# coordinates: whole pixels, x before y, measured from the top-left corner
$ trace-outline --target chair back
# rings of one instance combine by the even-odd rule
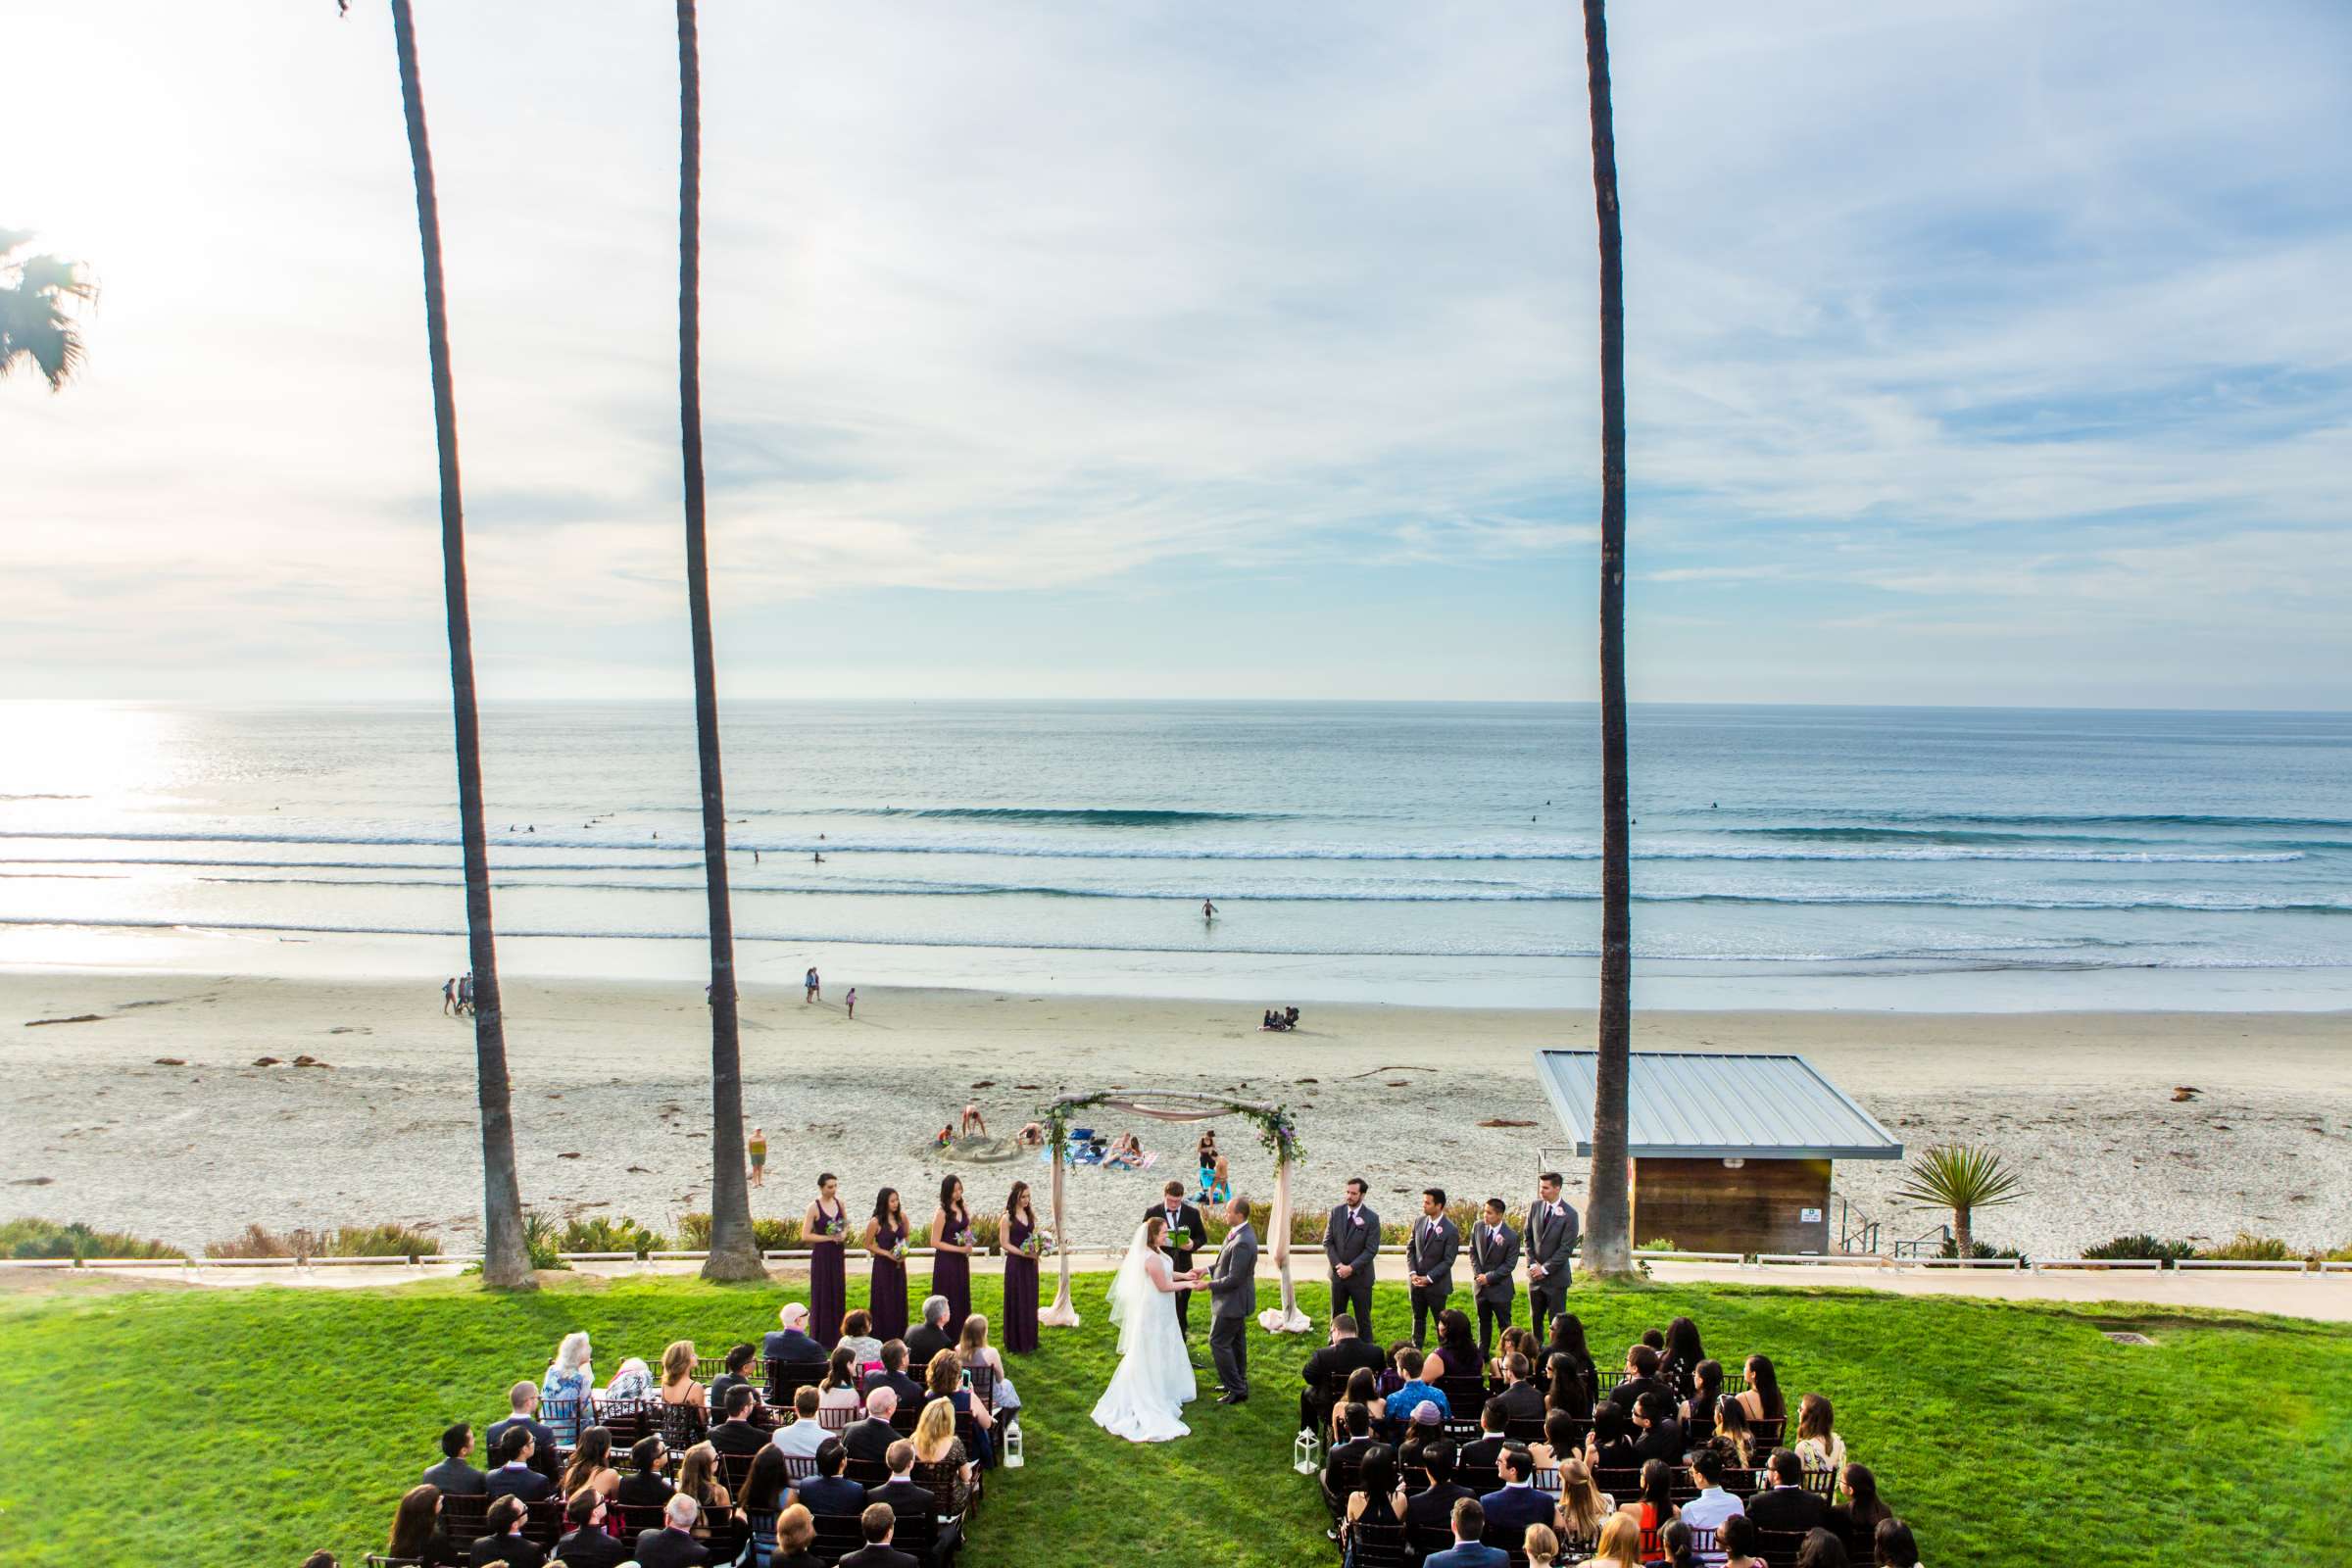
[[[1754,1453],[1761,1456],[1768,1456],[1771,1449],[1782,1446],[1787,1426],[1787,1416],[1755,1419],[1750,1422]]]
[[[637,1535],[648,1530],[661,1530],[665,1522],[662,1508],[655,1505],[614,1503],[613,1507],[618,1513],[625,1536],[633,1543]]]
[[[1507,1442],[1528,1446],[1544,1443],[1545,1435],[1544,1421],[1542,1417],[1513,1417],[1506,1422],[1504,1436]]]
[[[722,1480],[730,1495],[739,1495],[751,1472],[756,1455],[751,1453],[720,1452],[717,1457]]]
[[[1347,1527],[1348,1546],[1347,1561],[1354,1568],[1409,1568],[1417,1560],[1407,1529],[1401,1522],[1377,1518],[1368,1512]]]
[[[815,1555],[828,1562],[861,1548],[864,1544],[860,1517],[853,1514],[816,1514],[811,1517],[815,1532],[812,1550]]]
[[[828,1406],[819,1408],[816,1419],[821,1428],[829,1433],[840,1434],[858,1417],[859,1411],[854,1406]]]
[[[973,1399],[985,1407],[993,1408],[993,1394],[997,1378],[997,1368],[984,1362],[968,1367],[969,1387]]]
[[[469,1544],[487,1533],[486,1515],[489,1498],[482,1495],[463,1495],[444,1494],[442,1501],[442,1526],[451,1541]]]
[[[1691,1531],[1691,1545],[1693,1555],[1704,1561],[1716,1554],[1716,1531],[1712,1529],[1700,1529],[1693,1527]]]
[[[1807,1532],[1761,1530],[1757,1531],[1759,1554],[1771,1568],[1795,1568]]]
[[[868,1488],[885,1484],[889,1478],[888,1467],[882,1460],[856,1456],[845,1456],[843,1474],[849,1479]]]
[[[705,1411],[701,1406],[684,1402],[672,1404],[663,1401],[660,1411],[660,1432],[665,1446],[674,1451],[681,1452],[704,1440],[709,1429]]]
[[[821,1384],[828,1371],[828,1364],[823,1362],[793,1362],[776,1360],[765,1362],[765,1382],[770,1402],[787,1407],[800,1387]]]
[[[804,1455],[786,1454],[783,1459],[784,1471],[788,1481],[796,1482],[812,1477],[817,1473],[814,1455]]]
[[[417,1568],[423,1559],[412,1557],[395,1557],[370,1552],[364,1560],[368,1568]]]
[[[1455,1374],[1449,1371],[1439,1383],[1439,1387],[1446,1396],[1452,1419],[1476,1424],[1488,1396],[1488,1393],[1484,1377],[1476,1373]]]
[[[1804,1490],[1831,1501],[1835,1500],[1837,1476],[1835,1472],[1826,1468],[1805,1467],[1801,1475],[1801,1484]]]
[[[527,1502],[525,1520],[520,1531],[525,1539],[545,1548],[552,1549],[561,1539],[564,1524],[564,1501],[558,1496]]]

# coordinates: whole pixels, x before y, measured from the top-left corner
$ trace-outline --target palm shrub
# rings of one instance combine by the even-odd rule
[[[679,1215],[676,1222],[676,1234],[677,1250],[687,1251],[708,1250],[711,1227],[711,1216],[709,1212],[693,1211]]]
[[[563,1250],[561,1230],[550,1217],[527,1208],[523,1215],[523,1238],[530,1266],[534,1271],[568,1268],[560,1255]]]
[[[2196,1255],[2204,1259],[2241,1261],[2286,1261],[2303,1256],[2282,1240],[2240,1231],[2232,1240],[2217,1247],[2200,1250]]]
[[[2168,1265],[2180,1259],[2196,1255],[2195,1245],[2182,1241],[2168,1241],[2143,1233],[2117,1237],[2082,1250],[2082,1257],[2095,1260],[2154,1260]]]
[[[1977,1210],[2014,1202],[2023,1196],[2022,1181],[2005,1165],[1997,1152],[1982,1146],[1936,1146],[1924,1151],[1911,1162],[1895,1192],[1896,1199],[1919,1207],[1949,1210],[1953,1217],[1953,1255],[1961,1257],[1974,1257],[1973,1216]]]
[[[96,1231],[81,1222],[61,1223],[34,1218],[25,1218],[0,1222],[0,1255],[25,1259],[86,1259],[90,1257],[168,1260],[183,1258],[185,1253],[159,1241],[139,1239],[123,1233]]]

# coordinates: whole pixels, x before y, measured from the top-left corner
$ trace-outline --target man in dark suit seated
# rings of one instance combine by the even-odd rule
[[[485,1475],[466,1462],[473,1447],[472,1430],[467,1422],[456,1422],[446,1429],[440,1440],[445,1460],[425,1470],[422,1482],[435,1486],[446,1495],[468,1496],[486,1495]]]
[[[1671,1404],[1674,1398],[1672,1391],[1658,1377],[1661,1358],[1656,1348],[1638,1343],[1627,1351],[1624,1379],[1608,1394],[1609,1400],[1629,1415],[1642,1395],[1655,1391]]]
[[[807,1333],[808,1308],[801,1302],[788,1302],[779,1310],[780,1330],[768,1332],[763,1337],[761,1355],[771,1364],[779,1362],[822,1367],[829,1359],[825,1348]]]
[[[1319,1433],[1326,1429],[1329,1406],[1323,1394],[1328,1381],[1341,1380],[1358,1367],[1379,1371],[1386,1361],[1378,1347],[1360,1338],[1358,1326],[1353,1316],[1343,1313],[1332,1320],[1327,1346],[1310,1355],[1301,1373],[1306,1386],[1300,1402],[1300,1426]]]
[[[909,1520],[937,1514],[938,1499],[930,1489],[911,1480],[915,1456],[912,1443],[903,1440],[890,1446],[886,1461],[891,1473],[888,1481],[867,1491],[868,1502],[890,1505],[896,1519]],[[955,1542],[960,1527],[953,1524],[940,1527],[940,1540],[933,1552],[934,1561],[948,1562],[956,1549]]]
[[[1768,1462],[1774,1485],[1747,1497],[1744,1506],[1747,1517],[1761,1530],[1801,1533],[1831,1526],[1831,1506],[1828,1500],[1804,1488],[1802,1464],[1790,1448],[1775,1449]]]
[[[484,1477],[485,1495],[494,1498],[511,1494],[526,1502],[539,1500],[554,1495],[555,1484],[531,1465],[535,1447],[532,1434],[524,1427],[510,1425],[495,1451],[501,1463]]]
[[[1421,1448],[1421,1467],[1429,1483],[1425,1490],[1408,1497],[1404,1518],[1408,1527],[1444,1528],[1449,1523],[1454,1502],[1476,1495],[1469,1489],[1454,1483],[1456,1455],[1453,1444],[1440,1439]]]
[[[747,1342],[734,1345],[725,1355],[723,1372],[711,1381],[706,1396],[709,1408],[725,1412],[727,1394],[736,1386],[753,1387],[750,1370],[758,1351]]]
[[[1334,1445],[1328,1451],[1323,1481],[1327,1491],[1335,1491],[1333,1480],[1335,1473],[1352,1489],[1348,1473],[1360,1464],[1365,1453],[1378,1444],[1372,1433],[1372,1416],[1370,1407],[1360,1403],[1349,1403],[1343,1409],[1342,1420],[1347,1436],[1345,1441]]]
[[[889,1388],[878,1388],[866,1396],[865,1417],[848,1425],[841,1438],[847,1456],[878,1463],[886,1462],[888,1447],[900,1437],[891,1423],[899,1405],[896,1395]]]
[[[771,1441],[771,1434],[754,1425],[750,1419],[757,1393],[748,1383],[738,1383],[727,1391],[723,1407],[725,1419],[710,1430],[706,1440],[721,1454],[754,1455]]]
[[[894,1392],[901,1405],[919,1404],[924,1400],[924,1389],[906,1371],[908,1348],[904,1340],[895,1339],[882,1343],[880,1354],[882,1365],[881,1370],[868,1373],[860,1389],[860,1394],[869,1394],[877,1388],[888,1387]]]
[[[469,1560],[476,1568],[503,1561],[510,1568],[543,1568],[545,1555],[539,1546],[522,1536],[520,1529],[528,1513],[522,1501],[512,1494],[494,1498],[484,1518],[490,1533],[475,1540],[470,1545]]]
[[[866,1544],[839,1558],[838,1568],[921,1568],[917,1558],[891,1545],[896,1526],[896,1517],[890,1505],[877,1503],[865,1507],[860,1517],[861,1531]]]
[[[710,1549],[694,1538],[692,1531],[701,1510],[692,1497],[681,1494],[672,1497],[664,1509],[663,1528],[640,1532],[635,1544],[635,1560],[640,1568],[698,1568],[710,1562]]]
[[[1506,1417],[1496,1400],[1490,1399],[1482,1409],[1480,1419],[1481,1435],[1458,1451],[1457,1468],[1466,1472],[1483,1475],[1498,1468],[1500,1456],[1506,1446]]]
[[[566,1533],[560,1539],[554,1554],[556,1560],[575,1568],[616,1568],[630,1557],[629,1547],[606,1529],[607,1507],[592,1486],[582,1486],[568,1501],[565,1510]]]
[[[1639,1460],[1660,1459],[1671,1468],[1680,1467],[1688,1448],[1682,1426],[1670,1414],[1670,1404],[1666,1397],[1653,1391],[1640,1396],[1634,1406],[1633,1419],[1638,1432],[1634,1450]]]
[[[485,1434],[487,1451],[494,1455],[499,1452],[502,1440],[508,1432],[518,1427],[529,1432],[534,1444],[532,1466],[553,1483],[561,1479],[557,1438],[552,1429],[535,1419],[540,1400],[539,1387],[529,1382],[516,1382],[510,1391],[511,1416],[492,1425]]]
[[[838,1439],[828,1439],[818,1447],[815,1459],[817,1474],[801,1480],[793,1489],[791,1498],[808,1509],[811,1514],[858,1515],[867,1505],[865,1488],[842,1476],[848,1453]]]
[[[1505,1388],[1488,1399],[1487,1408],[1500,1405],[1506,1418],[1541,1421],[1545,1413],[1544,1394],[1532,1383],[1533,1369],[1524,1352],[1513,1352],[1503,1364]]]
[[[617,1502],[633,1507],[659,1508],[666,1505],[675,1489],[661,1473],[668,1455],[660,1436],[649,1436],[637,1442],[629,1451],[633,1472],[619,1480],[614,1495]]]
[[[1481,1539],[1486,1530],[1487,1519],[1480,1502],[1474,1498],[1461,1498],[1454,1503],[1451,1524],[1455,1545],[1431,1554],[1424,1561],[1423,1568],[1506,1568],[1510,1558],[1505,1550],[1484,1544]]]
[[[1530,1523],[1550,1523],[1555,1509],[1552,1496],[1533,1487],[1534,1463],[1531,1452],[1521,1446],[1505,1448],[1498,1466],[1504,1485],[1479,1499],[1490,1526],[1508,1532],[1515,1541]]]
[[[951,1306],[945,1297],[933,1295],[922,1302],[922,1320],[906,1337],[908,1361],[914,1366],[927,1367],[933,1357],[941,1351],[955,1349],[962,1325],[950,1326],[947,1322]]]

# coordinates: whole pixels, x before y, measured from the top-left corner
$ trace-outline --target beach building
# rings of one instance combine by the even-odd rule
[[[1900,1159],[1904,1146],[1801,1055],[1636,1052],[1630,1062],[1628,1140],[1634,1242],[1669,1239],[1684,1250],[1817,1254],[1831,1250],[1834,1161],[1840,1159]],[[1597,1053],[1545,1049],[1535,1054],[1539,1081],[1580,1157],[1590,1157]]]

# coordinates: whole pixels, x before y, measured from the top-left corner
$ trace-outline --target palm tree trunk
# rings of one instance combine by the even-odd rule
[[[695,0],[677,0],[681,117],[680,190],[679,375],[688,589],[696,698],[696,724],[701,786],[710,961],[710,1007],[712,1032],[712,1223],[703,1277],[714,1280],[759,1279],[766,1274],[754,1235],[745,1169],[740,1047],[708,569],[699,376],[699,67]]]
[[[1602,925],[1594,1117],[1585,1248],[1588,1270],[1606,1276],[1631,1271],[1627,1158],[1632,961],[1624,604],[1626,509],[1627,505],[1622,242],[1603,0],[1584,0],[1592,154],[1600,266],[1600,357],[1602,430],[1602,481],[1599,669],[1602,739]]]
[[[1973,1213],[1969,1206],[1954,1206],[1954,1233],[1956,1255],[1963,1259],[1973,1256]]]
[[[390,0],[420,234],[439,477],[447,632],[450,656],[469,956],[474,982],[477,1086],[484,1176],[484,1282],[496,1288],[526,1289],[534,1285],[524,1237],[514,1144],[510,1083],[495,956],[465,550],[465,530],[436,192],[424,116],[410,0]]]

